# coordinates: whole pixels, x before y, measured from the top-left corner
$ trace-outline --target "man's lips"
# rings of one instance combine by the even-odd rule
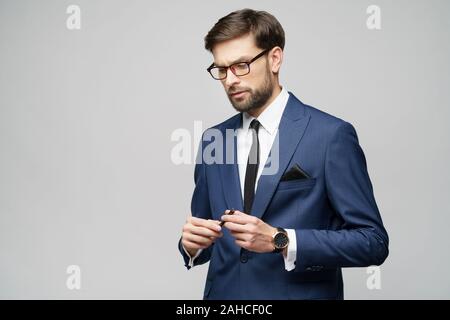
[[[238,91],[230,94],[230,96],[235,97],[241,96],[247,91],[243,90],[245,91]]]

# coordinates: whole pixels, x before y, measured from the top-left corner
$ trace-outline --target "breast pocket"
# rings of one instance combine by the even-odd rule
[[[290,190],[305,190],[310,189],[314,186],[316,182],[316,178],[312,178],[308,179],[300,179],[296,180],[280,181],[278,185],[277,191]]]

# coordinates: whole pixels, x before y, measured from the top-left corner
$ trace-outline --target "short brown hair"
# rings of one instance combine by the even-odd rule
[[[217,43],[239,37],[249,33],[253,33],[256,44],[260,49],[270,49],[278,45],[282,49],[284,49],[285,41],[285,36],[284,31],[281,25],[275,17],[267,12],[263,11],[257,11],[250,9],[243,9],[241,10],[235,11],[221,18],[217,22],[204,38],[206,49],[212,52],[213,48]]]

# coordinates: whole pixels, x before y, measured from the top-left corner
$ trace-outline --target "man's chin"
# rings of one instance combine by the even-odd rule
[[[245,105],[238,105],[234,103],[232,103],[232,105],[236,111],[241,112],[247,112],[249,111],[258,109],[257,107]]]
[[[229,100],[234,109],[239,112],[244,112],[248,111],[248,108],[249,106],[241,102],[242,103],[240,103],[236,101],[230,96],[229,95]]]
[[[234,98],[230,96],[228,96],[230,102],[236,111],[241,112],[247,112],[258,109],[262,106],[255,106],[254,101],[253,102],[251,97],[247,97],[243,99],[241,98]]]
[[[246,112],[250,109],[251,109],[248,105],[236,103],[237,102],[233,101],[233,98],[230,98],[230,101],[235,110],[239,112]]]

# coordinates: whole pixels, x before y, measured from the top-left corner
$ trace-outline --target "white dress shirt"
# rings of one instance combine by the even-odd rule
[[[255,193],[257,188],[258,182],[278,131],[278,127],[283,113],[290,95],[284,87],[282,90],[272,103],[261,113],[257,119],[260,123],[260,127],[258,133],[260,156],[260,161],[255,186]],[[242,115],[242,126],[237,133],[237,157],[240,181],[242,198],[244,198],[244,193],[245,177],[248,158],[253,138],[252,134],[249,128],[251,121],[255,118],[245,112]],[[286,271],[290,271],[295,268],[296,254],[296,234],[294,229],[286,229],[289,239],[289,245],[287,251],[287,255],[284,259]],[[189,260],[189,264],[192,268],[195,259],[200,254],[201,250],[198,250],[197,254]],[[186,250],[184,251],[190,256]]]

